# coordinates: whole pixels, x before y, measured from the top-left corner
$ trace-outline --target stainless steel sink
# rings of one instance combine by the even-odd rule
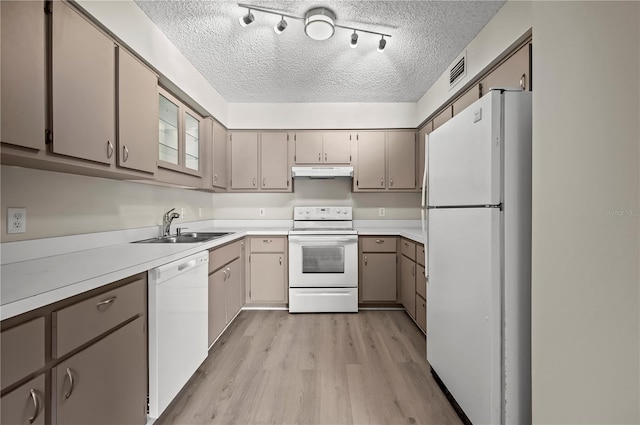
[[[133,242],[134,243],[197,243],[204,242],[219,238],[231,234],[231,232],[192,232],[190,233],[183,233],[179,235],[170,236],[154,238],[147,239]]]

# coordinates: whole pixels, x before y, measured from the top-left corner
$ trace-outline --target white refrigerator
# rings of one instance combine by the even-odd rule
[[[472,424],[531,424],[531,114],[531,93],[522,91],[492,90],[428,136],[425,163],[425,191],[427,290],[427,359],[434,374]]]

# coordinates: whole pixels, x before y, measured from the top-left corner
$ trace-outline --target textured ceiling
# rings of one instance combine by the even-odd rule
[[[360,33],[357,48],[349,48],[351,31],[337,27],[333,37],[325,41],[315,41],[304,35],[304,21],[288,19],[288,28],[278,36],[272,29],[281,17],[254,11],[255,22],[245,28],[239,25],[238,18],[246,13],[246,9],[238,7],[236,2],[217,0],[177,0],[163,1],[135,0],[138,5],[228,102],[413,102],[420,98],[500,8],[505,1],[347,1],[343,0],[313,1],[242,1],[248,4],[277,10],[290,15],[303,16],[308,9],[318,6],[328,7],[336,13],[337,24],[390,34],[384,53],[377,52],[378,35]]]

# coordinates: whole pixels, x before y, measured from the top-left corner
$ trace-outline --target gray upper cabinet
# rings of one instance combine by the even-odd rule
[[[453,102],[453,116],[456,115],[479,99],[481,95],[480,84],[476,84],[468,90],[461,96]]]
[[[357,133],[357,173],[354,185],[354,191],[369,190],[416,190],[416,131],[393,131],[389,132],[374,131]]]
[[[421,128],[418,134],[418,171],[416,175],[418,182],[417,186],[422,191],[424,176],[425,166],[427,149],[426,142],[426,136],[432,132],[433,125],[432,121],[430,121]]]
[[[358,147],[357,152],[357,164],[356,189],[385,189],[385,132],[362,132],[358,133],[357,142]]]
[[[414,189],[416,186],[416,133],[413,131],[401,131],[397,132],[387,132],[387,161],[388,173],[387,188],[392,190],[397,189]]]
[[[437,115],[433,118],[433,129],[434,131],[453,117],[453,109],[452,105],[449,105]]]
[[[351,141],[353,136],[351,132],[329,131],[324,132],[318,131],[310,131],[308,132],[297,132],[294,134],[295,146],[295,163],[300,165],[309,164],[351,164]]]
[[[531,90],[530,55],[530,49],[531,43],[527,43],[513,54],[481,80],[482,90],[482,94],[487,93],[492,87],[519,87],[527,91]]]
[[[113,164],[115,160],[115,47],[112,41],[67,4],[59,1],[53,1],[52,48],[52,84],[53,152],[106,164]]]
[[[228,177],[227,168],[227,131],[220,123],[213,121],[213,141],[213,187],[216,188],[226,189]]]
[[[261,132],[260,137],[260,189],[265,190],[271,189],[278,190],[286,190],[289,186],[289,177],[290,169],[288,161],[288,134],[284,132]]]
[[[231,175],[230,188],[236,190],[258,190],[258,132],[238,132],[229,132],[229,139],[231,166]]]
[[[153,173],[157,170],[158,146],[158,124],[159,104],[157,98],[157,76],[129,53],[119,47],[118,55],[118,166],[146,172]]]
[[[45,57],[46,41],[45,31],[46,25],[43,10],[43,2],[33,1],[0,1],[2,51],[1,52],[1,71],[0,76],[1,84],[1,128],[2,142],[14,145],[41,150],[45,149],[46,73]]]
[[[159,124],[159,136],[158,140],[159,152],[157,165],[160,167],[188,174],[199,176],[203,174],[202,154],[204,130],[204,125],[202,117],[164,89],[159,88],[158,104],[159,110],[158,120]]]

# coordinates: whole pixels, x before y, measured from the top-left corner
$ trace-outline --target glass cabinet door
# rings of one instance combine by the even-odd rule
[[[184,116],[185,130],[185,167],[191,170],[198,171],[200,170],[199,164],[200,140],[200,121],[196,118],[192,116],[189,112],[185,112]]]
[[[202,166],[200,162],[202,145],[201,140],[201,117],[164,89],[159,88],[159,147],[158,166],[163,168],[194,175],[201,176]]]
[[[179,106],[175,104],[160,93],[159,98],[159,159],[170,164],[179,165]]]

